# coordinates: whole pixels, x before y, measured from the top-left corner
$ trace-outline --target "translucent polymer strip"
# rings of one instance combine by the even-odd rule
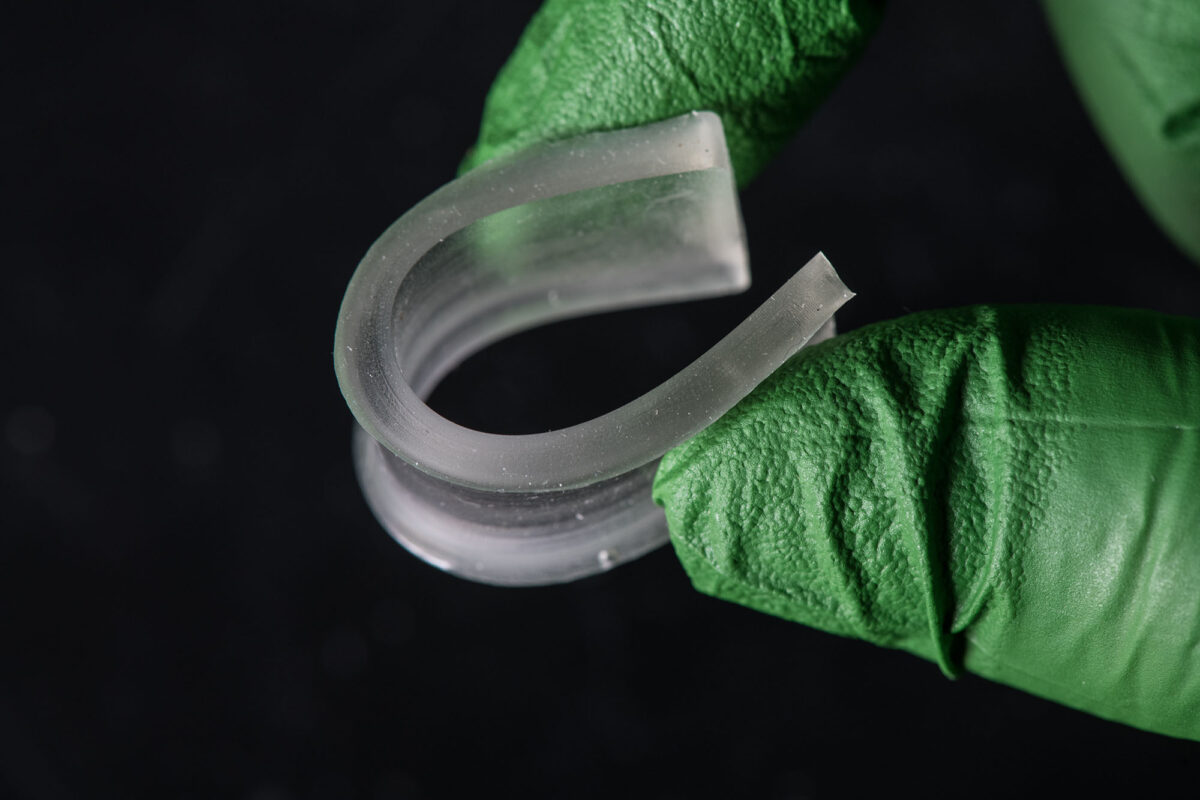
[[[541,145],[474,170],[429,196],[389,228],[363,259],[346,292],[335,340],[335,365],[343,393],[362,428],[355,442],[360,481],[377,517],[400,542],[431,563],[469,578],[503,584],[551,583],[581,577],[642,554],[666,540],[665,521],[648,496],[654,468],[661,455],[716,420],[812,337],[851,295],[820,254],[708,353],[657,388],[614,411],[582,424],[541,434],[507,436],[466,429],[438,415],[422,402],[441,377],[470,354],[505,336],[550,321],[612,309],[720,295],[743,290],[750,280],[734,181],[720,123],[714,114],[696,113],[654,124]]]

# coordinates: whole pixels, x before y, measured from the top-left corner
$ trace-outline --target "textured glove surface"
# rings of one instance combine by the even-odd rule
[[[803,352],[722,420],[663,459],[655,496],[666,508],[676,551],[700,590],[825,630],[919,653],[952,674],[963,668],[1094,713],[1164,733],[1200,739],[1200,322],[1108,308],[979,308],[920,315],[867,328]],[[702,108],[720,113],[740,183],[754,176],[850,66],[878,21],[878,4],[838,0],[755,2],[747,0],[547,0],[489,93],[479,140],[462,169],[540,141],[646,123]],[[1129,102],[1113,92],[1104,48],[1124,26],[1087,22],[1094,5],[1047,1],[1068,62],[1101,129],[1149,209],[1193,256],[1197,182],[1172,170],[1197,159],[1194,91],[1182,40],[1155,22],[1168,4],[1136,0],[1142,27],[1127,27],[1122,68],[1149,64],[1155,71]]]
[[[879,4],[852,0],[592,0],[548,0],[534,17],[488,95],[478,144],[463,164],[464,169],[537,142],[649,123],[695,110],[711,110],[721,115],[736,175],[741,183],[747,182],[792,135],[802,120],[815,108],[858,55],[880,16]]]
[[[865,328],[803,351],[724,418],[664,458],[655,486],[655,499],[665,506],[675,549],[699,590],[814,627],[922,654],[951,674],[963,668],[1090,712],[1160,732],[1200,739],[1200,321],[1129,310],[1071,307],[981,307],[916,315]]]

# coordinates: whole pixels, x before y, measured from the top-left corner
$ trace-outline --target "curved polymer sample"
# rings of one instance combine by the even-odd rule
[[[818,333],[851,295],[823,256],[816,256],[738,327],[690,365],[640,398],[587,422],[543,433],[507,436],[467,429],[435,413],[423,401],[442,376],[468,355],[506,335],[555,320],[611,309],[726,294],[745,288],[750,280],[744,234],[720,120],[712,113],[693,113],[657,123],[541,144],[493,161],[440,188],[394,223],[367,253],[347,288],[335,337],[335,368],[346,400],[361,426],[355,445],[360,481],[376,516],[400,542],[427,561],[464,576],[491,583],[532,584],[570,580],[631,560],[667,541],[665,518],[649,497],[654,468],[662,454],[713,422]]]
[[[952,675],[962,668],[1098,715],[1168,734],[1200,739],[1200,321],[1139,311],[1084,307],[980,307],[925,313],[857,330],[801,352],[721,420],[663,458],[654,495],[666,507],[674,547],[698,589],[787,619],[922,655]]]

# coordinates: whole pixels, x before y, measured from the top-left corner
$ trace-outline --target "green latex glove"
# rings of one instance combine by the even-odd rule
[[[978,308],[922,314],[865,328],[802,352],[716,424],[663,459],[655,497],[666,509],[674,547],[698,589],[766,612],[932,658],[951,676],[963,668],[1094,713],[1172,735],[1200,738],[1200,321],[1112,308]],[[879,18],[879,4],[817,0],[765,3],[748,0],[549,0],[532,22],[488,98],[480,139],[463,168],[541,140],[651,122],[698,108],[721,113],[740,182],[756,173],[852,63]],[[1186,248],[1188,229],[1167,222],[1187,218],[1185,192],[1159,192],[1165,210],[1154,213]],[[1161,161],[1119,157],[1138,185],[1143,165]],[[1064,43],[1073,35],[1072,16],[1055,17]],[[1171,150],[1173,158],[1200,163],[1188,146]],[[1087,60],[1074,60],[1078,80],[1087,85]],[[1186,113],[1170,129],[1190,136]],[[1173,186],[1150,176],[1145,186]]]
[[[936,661],[948,675],[965,669],[1094,713],[1165,733],[1200,739],[1200,321],[1140,311],[1064,306],[984,307],[920,314],[854,331],[802,352],[726,416],[665,458],[656,477],[656,498],[665,505],[676,551],[699,589],[791,620],[913,652]]]
[[[858,56],[879,19],[879,4],[839,0],[781,0],[769,3],[733,0],[548,0],[530,23],[510,59],[498,75],[487,99],[478,143],[463,164],[464,169],[540,141],[644,124],[697,110],[712,110],[721,116],[736,177],[744,186],[784,144]]]
[[[1090,0],[1047,0],[1045,6],[1068,67],[1099,131],[1143,204],[1181,249],[1200,262],[1200,4],[1191,0],[1121,0],[1117,2],[1094,2]]]

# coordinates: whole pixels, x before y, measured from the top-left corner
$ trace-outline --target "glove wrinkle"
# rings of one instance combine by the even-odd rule
[[[981,307],[917,314],[855,331],[801,352],[718,422],[664,458],[655,483],[655,499],[665,507],[675,549],[698,590],[791,620],[923,656],[950,675],[970,671],[1108,718],[1168,734],[1200,738],[1200,321],[1137,311],[1088,307]]]

